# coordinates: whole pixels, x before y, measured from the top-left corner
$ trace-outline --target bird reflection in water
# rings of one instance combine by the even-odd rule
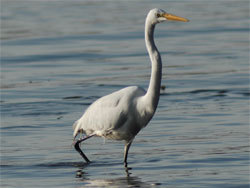
[[[126,168],[125,171],[126,175],[122,177],[113,178],[107,179],[90,179],[88,174],[82,169],[77,170],[76,174],[76,178],[80,179],[80,181],[84,182],[84,185],[81,187],[141,187],[145,188],[150,187],[157,185],[160,185],[160,183],[154,183],[142,182],[140,178],[136,176],[132,176],[131,168]]]

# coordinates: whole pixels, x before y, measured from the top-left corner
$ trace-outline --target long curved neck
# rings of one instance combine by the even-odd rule
[[[162,73],[162,65],[161,58],[160,54],[157,49],[154,42],[154,34],[155,24],[151,24],[150,22],[146,21],[145,28],[145,39],[146,47],[150,57],[151,63],[151,76],[149,86],[147,92],[145,96],[145,100],[148,106],[148,108],[152,108],[149,110],[153,110],[153,113],[156,109],[158,104],[160,94],[160,90]]]

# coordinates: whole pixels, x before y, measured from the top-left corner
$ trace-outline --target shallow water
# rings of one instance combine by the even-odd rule
[[[1,8],[1,178],[1,187],[211,187],[249,187],[249,35],[249,1],[200,1],[158,2],[94,1],[36,1],[1,1]],[[159,7],[172,13],[191,19],[189,23],[170,23],[158,25],[155,32],[156,43],[162,55],[163,65],[163,76],[162,85],[166,87],[161,93],[161,97],[156,114],[148,126],[137,135],[130,150],[128,159],[130,170],[126,171],[122,165],[123,149],[123,142],[91,138],[82,145],[83,149],[92,162],[87,165],[71,146],[72,140],[72,124],[93,101],[104,95],[129,85],[139,85],[147,89],[150,72],[150,65],[144,42],[144,20],[148,10],[155,7]]]

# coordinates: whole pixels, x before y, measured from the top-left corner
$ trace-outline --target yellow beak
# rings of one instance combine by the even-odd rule
[[[163,13],[163,17],[164,17],[168,20],[181,21],[186,22],[190,21],[188,19],[177,16],[176,16],[172,14],[165,13],[164,15]]]

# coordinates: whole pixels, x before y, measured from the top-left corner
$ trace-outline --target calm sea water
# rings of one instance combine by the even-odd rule
[[[1,187],[211,187],[249,187],[249,15],[249,1],[152,1],[7,1],[1,1]],[[123,142],[112,141],[95,138],[89,139],[81,146],[92,162],[87,166],[80,156],[72,147],[72,124],[94,100],[104,95],[130,85],[139,85],[147,89],[150,72],[150,64],[144,43],[144,22],[147,12],[156,6],[169,12],[190,19],[189,23],[168,22],[157,25],[155,33],[156,43],[162,55],[163,65],[163,76],[162,85],[166,87],[162,92],[157,112],[147,127],[138,134],[130,150],[128,160],[130,169],[127,173],[123,167]]]

